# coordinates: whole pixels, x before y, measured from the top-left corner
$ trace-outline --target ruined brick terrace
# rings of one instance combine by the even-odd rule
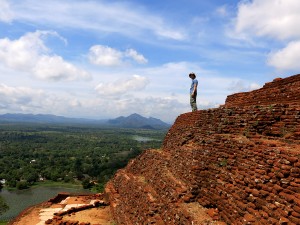
[[[106,194],[111,206],[112,214],[117,224],[256,224],[300,224],[300,74],[283,79],[276,79],[272,82],[265,84],[263,88],[249,92],[235,94],[227,97],[226,103],[218,108],[199,111],[180,115],[166,136],[161,149],[149,150],[130,162],[127,167],[117,172],[113,179],[106,185]]]

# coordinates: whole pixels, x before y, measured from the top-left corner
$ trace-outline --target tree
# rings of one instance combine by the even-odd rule
[[[82,159],[78,158],[77,157],[74,163],[73,168],[73,169],[75,173],[80,173],[82,170]]]
[[[73,178],[68,175],[66,176],[65,176],[63,180],[65,181],[63,182],[69,183],[73,181]]]
[[[2,214],[10,208],[8,206],[2,197],[0,195],[0,216]]]
[[[105,184],[103,183],[98,183],[96,186],[97,193],[98,192],[102,192],[100,193],[104,192]]]
[[[36,172],[32,169],[30,170],[28,170],[24,173],[23,178],[29,183],[33,183],[37,181],[38,181],[39,176],[38,176],[37,172]]]
[[[50,175],[50,179],[53,181],[57,181],[60,177],[61,179],[61,175],[57,170],[53,170],[55,171],[52,171]]]
[[[82,185],[84,189],[88,189],[92,187],[93,185],[90,180],[90,178],[86,178],[82,181]]]
[[[24,181],[21,181],[17,182],[16,186],[18,190],[27,189],[28,187],[28,182]]]
[[[17,182],[16,181],[15,179],[8,179],[10,180],[6,180],[8,181],[6,182],[9,187],[16,187]]]

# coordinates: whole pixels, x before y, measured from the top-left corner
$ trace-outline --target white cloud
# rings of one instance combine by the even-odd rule
[[[228,90],[229,90],[233,93],[246,92],[251,91],[257,89],[262,87],[259,84],[255,83],[248,83],[247,81],[241,80],[232,80],[228,88]]]
[[[113,100],[101,97],[102,98],[95,98],[88,101],[83,102],[84,109],[89,110],[89,113],[101,115],[102,118],[114,118],[120,116],[125,116],[134,113],[138,113],[144,116],[149,116],[159,118],[163,120],[168,122],[172,122],[178,115],[189,110],[189,105],[181,102],[175,97],[154,97],[150,96],[146,97],[142,97],[134,96],[130,95],[122,98]]]
[[[17,40],[9,40],[8,38],[0,39],[0,56],[1,62],[11,68],[19,70],[29,70],[29,68],[33,67],[35,63],[38,59],[40,52],[47,52],[48,50],[39,37],[43,34],[39,31],[35,33],[29,33],[21,37]]]
[[[162,27],[157,28],[155,31],[155,33],[162,37],[175,40],[185,40],[187,38],[185,34],[184,33],[179,31],[175,29],[169,29],[162,26]]]
[[[133,37],[136,39],[145,40],[144,34],[166,39],[181,40],[185,39],[185,32],[182,32],[183,28],[173,27],[161,17],[150,12],[136,3],[123,2],[97,1],[91,1],[77,0],[76,2],[69,0],[62,1],[58,0],[45,0],[43,1],[28,0],[24,1],[20,1],[15,5],[13,9],[16,13],[15,19],[32,23],[58,27],[74,28],[82,30],[85,29],[98,32],[105,35],[108,33],[121,34],[127,36]]]
[[[251,1],[242,1],[238,6],[238,12],[236,20],[236,24],[235,28],[237,33],[248,33],[253,34],[257,36],[265,36],[273,38],[280,39],[300,38],[300,13],[299,15],[300,7],[300,0],[253,0]]]
[[[133,98],[129,98],[123,99],[118,102],[115,107],[120,115],[128,115],[135,112],[145,116],[157,117],[163,120],[168,122],[172,122],[178,115],[189,110],[189,106],[179,101],[174,97],[153,97],[149,96],[145,98],[139,98],[137,97]],[[113,110],[113,108],[110,109]]]
[[[74,80],[82,78],[85,79],[89,79],[90,77],[89,73],[83,70],[77,68],[73,65],[70,63],[64,61],[62,57],[58,56],[48,56],[44,55],[46,56],[40,56],[38,62],[37,60],[37,64],[33,67],[32,71],[34,72],[35,76],[39,78],[39,79],[48,80]]]
[[[300,70],[300,41],[294,41],[292,42],[291,42],[284,48],[275,52],[270,53],[267,61],[268,65],[272,66],[279,70]]]
[[[26,90],[18,87],[8,87],[10,94],[3,95],[0,90],[0,96],[2,107],[0,105],[0,113],[12,112],[33,113],[47,113],[72,117],[101,118],[114,118],[121,115],[128,115],[132,113],[138,113],[145,116],[152,116],[171,122],[180,114],[190,111],[189,98],[189,94],[190,80],[187,74],[192,71],[196,72],[199,83],[198,104],[198,109],[217,107],[218,104],[224,103],[226,95],[233,93],[226,88],[233,82],[237,82],[237,78],[223,78],[212,72],[204,70],[197,64],[193,64],[185,62],[169,63],[158,67],[141,68],[137,69],[135,74],[144,74],[144,76],[128,76],[122,68],[118,71],[114,71],[114,74],[102,75],[96,78],[106,81],[96,87],[94,94],[89,91],[90,85],[81,85],[75,88],[75,84],[67,87],[62,84],[54,89],[50,89],[52,85],[42,82],[42,87],[38,84],[34,86],[45,89],[43,90],[36,90],[31,88]],[[243,81],[244,87],[251,86],[247,81]],[[114,78],[117,80],[111,82],[108,81]],[[127,76],[127,78],[119,79],[118,78]]]
[[[222,16],[220,17],[225,17],[229,14],[228,11],[227,5],[223,5],[223,6],[217,8],[216,11],[217,15]]]
[[[81,79],[81,78],[85,79],[89,78],[90,75],[86,72],[63,60],[62,57],[52,54],[50,49],[45,45],[43,39],[50,35],[56,36],[62,39],[56,32],[50,31],[37,31],[32,33],[28,33],[16,40],[11,40],[7,38],[0,39],[0,57],[1,63],[8,67],[22,72],[26,72],[32,74],[36,77],[40,79],[51,80],[68,80]]]
[[[12,12],[8,1],[6,0],[0,0],[0,23],[1,21],[4,22],[11,22],[13,19],[13,12]]]
[[[107,46],[95,45],[96,46],[92,46],[89,51],[88,57],[91,63],[96,65],[111,66],[119,65],[121,64],[122,54],[121,52]]]
[[[27,87],[11,87],[4,84],[0,84],[0,89],[1,103],[2,107],[0,107],[1,108],[3,108],[7,110],[15,110],[19,111],[26,106],[29,108],[34,106],[35,105],[36,105],[35,101],[40,98],[43,94],[43,91],[39,90],[35,90]]]
[[[284,48],[275,50],[271,49],[267,59],[267,64],[281,71],[294,71],[300,69],[299,63],[300,57],[299,51],[300,49],[300,13],[299,15],[300,7],[300,0],[253,0],[251,1],[242,1],[238,6],[238,13],[235,22],[235,29],[237,36],[246,40],[250,40],[254,37],[266,38],[281,41],[283,45],[287,45]],[[273,46],[268,43],[265,43],[265,46]],[[257,43],[260,41],[256,40],[252,43]]]
[[[181,4],[175,4],[172,12],[165,8],[134,1],[123,1],[45,0],[41,1],[31,0],[0,0],[0,20],[13,23],[1,25],[4,27],[3,37],[8,36],[0,40],[0,80],[9,86],[2,86],[3,90],[11,89],[11,94],[0,94],[1,104],[7,104],[6,111],[33,113],[50,113],[68,116],[99,118],[110,118],[135,112],[164,119],[171,120],[181,113],[190,111],[189,100],[190,80],[187,73],[196,72],[199,83],[198,108],[205,108],[224,103],[226,95],[233,93],[228,90],[229,85],[235,85],[235,90],[250,90],[258,86],[244,79],[243,84],[233,83],[241,80],[233,75],[246,77],[249,73],[249,69],[241,75],[237,70],[243,70],[245,64],[254,65],[262,56],[255,55],[257,49],[240,53],[244,48],[229,46],[227,38],[222,38],[224,25],[235,12],[232,4],[221,5],[215,1],[212,5],[221,6],[210,13],[204,8],[193,14],[193,10],[176,9]],[[81,69],[80,64],[94,75],[92,82],[52,83],[44,80],[75,80],[89,77],[88,72]],[[239,32],[256,35],[256,29],[241,24]],[[52,31],[39,31],[16,37],[21,31],[35,29],[54,30]],[[55,31],[67,37],[71,46],[61,49],[63,39]],[[150,58],[164,54],[151,62],[151,66],[145,65]],[[90,60],[91,65],[84,61],[70,61],[69,59]],[[251,1],[243,1],[242,5],[251,5]],[[194,7],[199,4],[194,3],[186,7]],[[203,68],[214,68],[213,72]],[[201,31],[204,36],[196,37]],[[188,35],[192,35],[188,41],[186,39]],[[32,87],[25,90],[24,86]],[[161,5],[168,6],[161,1]],[[13,103],[19,101],[19,105]]]
[[[132,49],[128,49],[124,52],[122,52],[116,49],[107,46],[99,45],[95,45],[90,48],[88,55],[89,60],[92,64],[104,66],[118,66],[124,64],[124,60],[127,58],[131,58],[138,63],[142,64],[147,63],[147,59],[142,55],[137,52],[136,50]]]
[[[141,64],[144,64],[148,62],[148,61],[143,55],[139,54],[136,50],[132,49],[127,49],[125,53],[126,56],[129,57],[133,58],[135,61]]]
[[[95,88],[95,89],[100,95],[111,96],[115,96],[126,93],[131,92],[142,90],[146,87],[149,82],[147,78],[138,75],[134,75],[130,78],[126,79],[119,79],[112,83],[105,83],[107,84],[102,83],[98,84]]]
[[[76,113],[78,113],[83,110],[81,106],[85,101],[79,98],[75,95],[68,94],[64,92],[54,91],[46,92],[45,90],[32,88],[21,86],[9,86],[4,84],[0,84],[0,97],[1,101],[0,106],[0,113],[17,113],[50,114],[72,116],[76,117]],[[86,110],[91,110],[91,106]]]
[[[251,83],[249,87],[249,91],[256,90],[260,88],[262,88],[262,86],[256,83]]]

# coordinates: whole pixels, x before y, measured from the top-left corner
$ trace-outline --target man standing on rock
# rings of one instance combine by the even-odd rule
[[[189,76],[192,80],[192,82],[190,90],[190,104],[193,112],[196,111],[197,111],[197,103],[196,105],[197,91],[198,81],[197,81],[195,73],[190,73]]]

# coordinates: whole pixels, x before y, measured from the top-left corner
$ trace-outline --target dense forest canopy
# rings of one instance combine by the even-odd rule
[[[86,188],[96,185],[100,192],[103,186],[118,169],[124,167],[131,158],[135,157],[145,149],[154,148],[160,148],[166,130],[129,129],[89,126],[83,126],[38,124],[0,124],[0,180],[5,180],[6,187],[15,187],[19,189],[26,188],[35,183],[46,180],[70,182],[70,183],[79,182]],[[138,136],[145,137],[147,141],[136,140],[133,136]]]

